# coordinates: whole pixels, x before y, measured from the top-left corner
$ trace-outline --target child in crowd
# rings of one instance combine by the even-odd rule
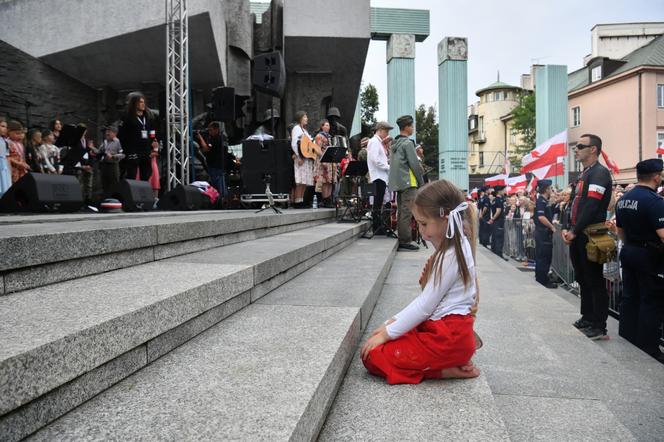
[[[42,144],[39,146],[38,150],[41,160],[41,168],[44,173],[54,174],[58,174],[59,160],[59,148],[54,145],[55,141],[55,137],[52,131],[47,129],[42,132]]]
[[[23,141],[25,138],[25,131],[21,123],[14,121],[10,121],[7,123],[8,129],[8,154],[7,159],[11,170],[12,182],[13,184],[29,172],[31,168],[26,161],[25,152]]]
[[[474,262],[476,237],[476,215],[472,206],[465,202],[461,191],[446,179],[427,184],[419,190],[413,204],[413,213],[423,237],[435,246],[436,251],[427,263],[420,281],[423,292],[404,309],[375,330],[361,349],[361,355],[365,366],[370,373],[386,378],[388,384],[418,384],[424,379],[470,378],[479,376],[479,370],[470,362],[476,346],[473,328],[473,316],[478,298],[478,287]]]

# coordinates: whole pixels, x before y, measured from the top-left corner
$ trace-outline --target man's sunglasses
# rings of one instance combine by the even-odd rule
[[[594,146],[592,145],[588,145],[580,143],[577,143],[575,146],[575,148],[578,150],[580,150]]]

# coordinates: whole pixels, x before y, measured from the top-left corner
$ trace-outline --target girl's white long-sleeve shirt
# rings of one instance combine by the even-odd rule
[[[465,236],[462,240],[462,248],[470,276],[470,282],[466,288],[459,272],[458,262],[454,251],[454,247],[450,247],[444,254],[442,272],[440,281],[436,283],[433,269],[426,285],[419,296],[394,317],[395,321],[386,327],[387,333],[391,339],[396,339],[427,320],[437,320],[451,314],[468,315],[475,302],[477,289],[476,284],[476,272],[470,244]]]
[[[309,138],[310,137],[307,131],[300,126],[301,125],[297,125],[293,127],[291,134],[291,146],[293,151],[295,155],[300,155],[299,150],[298,141],[300,141],[301,137],[306,134]]]

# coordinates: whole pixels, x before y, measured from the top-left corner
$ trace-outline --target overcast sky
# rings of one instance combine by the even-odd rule
[[[531,63],[538,62],[542,64],[567,64],[569,73],[582,66],[583,57],[591,52],[591,29],[595,24],[622,22],[664,21],[664,0],[475,0],[471,2],[443,0],[371,0],[371,6],[378,7],[424,9],[430,10],[430,36],[416,47],[416,104],[437,105],[437,45],[444,36],[459,36],[468,38],[468,96],[469,104],[476,101],[475,91],[496,81],[496,74],[499,69],[501,81],[519,86],[520,74],[529,72]],[[384,120],[387,116],[386,75],[386,41],[371,41],[363,76],[364,83],[374,84],[378,89],[380,97],[380,107],[377,117]]]

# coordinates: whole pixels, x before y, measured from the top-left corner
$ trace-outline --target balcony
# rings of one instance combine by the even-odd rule
[[[481,130],[474,135],[473,142],[480,144],[482,144],[486,143],[486,132]]]

